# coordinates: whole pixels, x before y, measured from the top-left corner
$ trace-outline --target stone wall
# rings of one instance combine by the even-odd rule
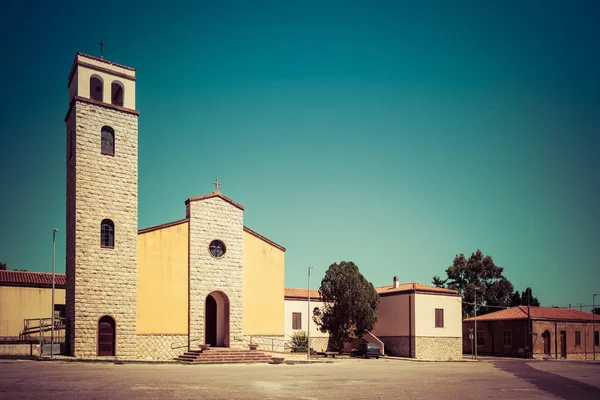
[[[458,337],[415,337],[415,358],[419,359],[434,360],[458,360],[462,359],[462,338]]]
[[[188,335],[166,335],[154,334],[150,335],[142,334],[137,334],[136,353],[136,357],[139,359],[150,360],[171,360],[185,353],[188,348]]]
[[[97,328],[99,319],[105,315],[111,316],[116,322],[116,357],[130,359],[136,357],[136,320],[138,197],[138,119],[136,115],[78,101],[73,106],[67,122],[67,237],[66,271],[67,279],[66,308],[68,339],[71,354],[77,357],[92,358],[97,355]],[[100,227],[102,219],[110,219],[114,222],[115,236],[114,248],[102,248],[100,242]],[[101,128],[106,125],[112,127],[115,133],[114,155],[101,155]]]
[[[188,203],[189,229],[189,275],[190,279],[189,288],[189,327],[188,331],[191,349],[198,349],[205,337],[205,326],[204,315],[206,298],[212,291],[219,291],[225,294],[229,301],[229,347],[243,347],[244,343],[242,327],[243,287],[243,210],[218,197],[209,197],[199,200],[192,200]],[[226,254],[220,258],[213,257],[209,252],[209,246],[212,241],[217,239],[223,241],[226,246]]]

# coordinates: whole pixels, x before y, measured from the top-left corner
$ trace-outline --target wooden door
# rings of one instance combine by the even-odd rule
[[[544,342],[544,354],[548,356],[552,355],[551,354],[551,335],[549,331],[545,331],[543,335],[542,335]]]
[[[566,331],[561,331],[560,333],[561,353],[561,358],[566,359],[567,357],[567,350],[566,335]]]
[[[115,356],[115,323],[114,319],[108,316],[103,316],[100,320],[98,324],[98,347],[97,356]]]
[[[218,346],[217,345],[217,304],[215,300],[212,295],[208,295],[206,300],[205,311],[205,344],[209,344],[214,347]]]

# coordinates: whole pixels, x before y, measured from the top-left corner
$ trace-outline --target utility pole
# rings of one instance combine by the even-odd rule
[[[592,337],[593,359],[595,362],[596,358],[596,349],[595,351],[596,346],[596,342],[595,321],[595,297],[599,294],[593,294],[592,315],[593,320],[592,318],[593,323],[592,328]]]
[[[307,359],[310,360],[310,270],[315,267],[309,265],[308,270],[308,297],[307,318]]]
[[[55,254],[56,234],[58,230],[57,228],[53,228],[53,241],[52,264],[52,287],[51,300],[52,304],[51,323],[51,349],[50,353],[52,359],[54,356],[54,331],[55,319],[54,315],[55,301]]]
[[[532,339],[531,341],[532,335],[531,317],[530,312],[530,304],[531,290],[528,294],[528,358],[531,358],[533,352],[531,347],[532,345]]]
[[[477,360],[477,347],[478,343],[477,332],[477,311],[476,306],[477,308],[476,294],[477,290],[475,288],[474,295],[474,329],[475,335],[474,333],[475,343],[475,360]]]

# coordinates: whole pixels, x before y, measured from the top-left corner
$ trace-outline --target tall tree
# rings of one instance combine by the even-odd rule
[[[373,285],[365,279],[354,262],[342,262],[330,265],[321,283],[320,292],[324,305],[320,308],[314,308],[313,319],[321,331],[330,333],[330,348],[337,351],[343,347],[344,342],[348,341],[351,335],[361,337],[373,328],[377,320],[377,309],[379,302],[379,297]]]
[[[540,306],[540,302],[537,298],[532,296],[532,289],[528,287],[525,291],[522,292],[522,295],[519,294],[519,291],[516,291],[513,295],[509,304],[511,307],[524,305],[525,306],[529,305],[532,306]]]
[[[499,309],[494,307],[508,307],[513,297],[514,288],[511,282],[503,276],[503,268],[495,264],[491,256],[485,256],[478,250],[467,259],[462,253],[453,259],[453,264],[446,269],[446,280],[434,275],[432,280],[433,284],[439,287],[444,287],[458,291],[463,296],[463,316],[473,315],[474,311],[475,292],[477,292],[477,314],[482,314]]]

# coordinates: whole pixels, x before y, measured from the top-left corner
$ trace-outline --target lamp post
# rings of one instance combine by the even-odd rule
[[[475,289],[474,292],[474,331],[475,347],[474,352],[475,356],[475,360],[477,360],[477,348],[478,344],[477,331],[477,312],[476,308],[477,306],[477,302],[476,297],[477,289]]]
[[[310,360],[310,273],[312,268],[314,268],[313,266],[309,266],[308,269],[308,296],[307,317],[307,359]]]
[[[593,294],[592,316],[592,322],[593,320],[592,329],[592,340],[593,356],[593,360],[596,360],[596,350],[595,352],[596,343],[595,338],[596,340],[595,327],[595,297],[599,294]]]
[[[55,228],[53,230],[53,240],[52,263],[52,291],[51,295],[52,301],[51,299],[52,304],[51,317],[51,359],[54,355],[54,331],[55,319],[54,317],[55,299],[55,254],[56,234],[59,229]]]

